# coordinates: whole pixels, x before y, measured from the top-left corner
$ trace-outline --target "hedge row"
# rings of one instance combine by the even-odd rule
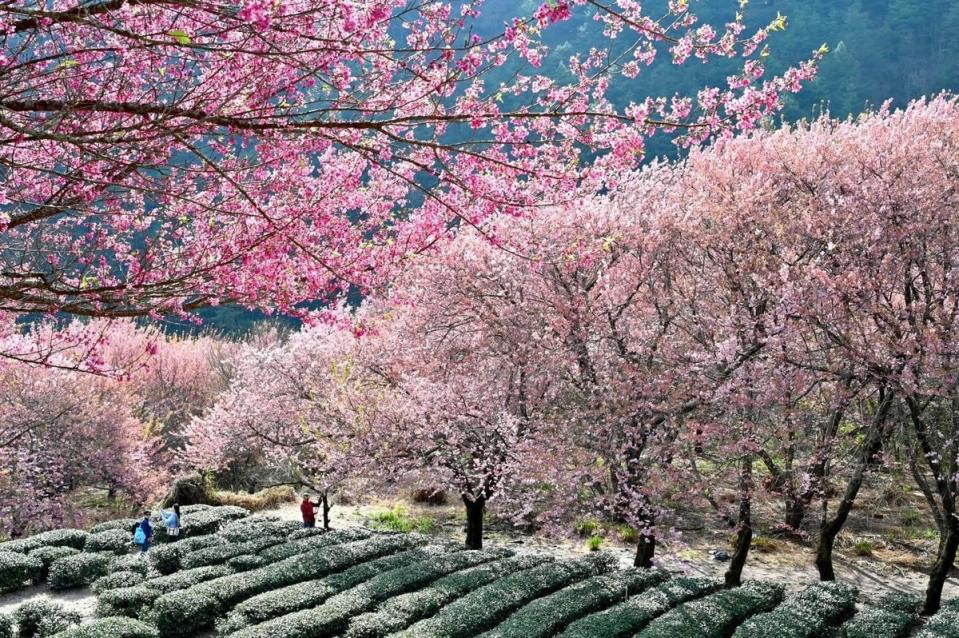
[[[133,549],[133,535],[130,530],[114,529],[88,535],[83,550],[86,552],[91,553],[108,551],[120,555],[128,553]]]
[[[139,523],[141,519],[131,518],[125,518],[107,521],[97,524],[90,528],[89,533],[94,534],[112,530],[123,530],[132,532],[133,526]]]
[[[482,636],[486,638],[551,638],[576,619],[592,612],[606,608],[615,603],[627,600],[629,596],[646,590],[666,580],[668,575],[660,571],[638,570],[631,569],[600,575],[572,585],[552,594],[531,602],[511,615],[508,619]]]
[[[777,584],[757,582],[750,582],[738,588],[723,590],[701,599],[682,604],[649,623],[644,630],[637,634],[637,638],[724,638],[731,635],[737,626],[753,615],[769,611],[776,607],[783,598],[783,587]]]
[[[858,592],[857,587],[835,582],[821,582],[806,588],[788,599],[771,612],[760,614],[749,619],[736,630],[734,638],[814,638],[823,634],[830,628],[839,625],[854,613]]]
[[[6,614],[0,614],[0,638],[15,638],[15,625],[12,617]]]
[[[959,598],[955,598],[942,606],[940,610],[930,618],[916,636],[916,638],[959,638]]]
[[[452,574],[436,581],[426,588],[391,598],[379,606],[375,611],[362,614],[352,619],[344,635],[348,638],[379,638],[403,629],[417,621],[431,615],[457,598],[499,579],[522,570],[530,569],[550,560],[547,556],[525,555],[498,560]]]
[[[164,594],[179,590],[187,589],[204,582],[229,575],[234,572],[227,566],[221,565],[210,565],[178,572],[150,579],[142,583],[145,588]]]
[[[912,627],[918,622],[918,613],[923,601],[913,596],[898,594],[892,594],[882,597],[876,606],[867,607],[858,613],[842,627],[842,638],[905,638],[910,634]]]
[[[24,586],[29,582],[37,582],[42,578],[44,571],[44,563],[40,558],[26,555],[16,552],[0,552],[0,594],[16,590]]]
[[[262,537],[243,542],[229,542],[193,551],[183,556],[180,561],[180,569],[191,569],[206,566],[223,564],[233,557],[248,554],[254,554],[281,542],[283,538],[269,537]]]
[[[217,628],[219,634],[224,635],[238,631],[243,628],[307,608],[318,606],[331,596],[361,583],[381,573],[425,559],[430,555],[426,548],[414,548],[360,563],[343,571],[320,579],[306,581],[259,594],[237,605]]]
[[[115,589],[106,591],[97,596],[96,615],[101,618],[118,617],[141,618],[145,616],[156,599],[163,595],[158,591],[149,589],[142,585]]]
[[[176,542],[162,545],[154,548],[149,552],[150,558],[155,568],[162,574],[170,574],[180,569],[183,557],[192,552],[227,543],[225,539],[217,535],[207,535],[183,539]]]
[[[560,634],[560,638],[625,638],[633,635],[644,628],[653,620],[678,605],[712,593],[718,590],[721,585],[716,581],[700,578],[675,578],[629,599],[604,611],[592,614],[573,622]]]
[[[274,537],[285,538],[294,532],[303,529],[302,524],[296,521],[284,520],[271,516],[255,515],[247,518],[232,522],[225,526],[217,533],[228,541],[243,542],[257,538]]]
[[[0,552],[26,553],[42,547],[62,546],[71,547],[78,550],[83,548],[88,533],[82,530],[72,529],[57,529],[48,531],[26,538],[0,543]]]
[[[132,572],[145,576],[150,572],[150,564],[140,552],[133,554],[119,555],[112,558],[108,570],[110,574],[121,571]]]
[[[43,599],[22,603],[13,613],[13,620],[17,628],[16,635],[20,638],[45,638],[64,631],[80,623],[81,618],[79,614],[75,612],[67,611],[62,604]]]
[[[108,591],[124,588],[135,587],[144,581],[144,575],[131,571],[116,571],[108,574],[95,580],[91,587],[93,593],[99,595]]]
[[[327,547],[324,551],[294,556],[270,566],[219,578],[186,589],[161,596],[154,604],[153,610],[158,627],[163,634],[173,636],[189,635],[211,625],[217,617],[244,600],[261,593],[345,569],[357,563],[424,543],[423,537],[405,536],[376,537]],[[350,530],[329,532],[324,538],[342,537],[345,541],[357,535]]]
[[[411,591],[450,573],[478,565],[504,556],[503,552],[480,552],[458,551],[449,554],[449,548],[442,547],[434,550],[437,554],[432,558],[385,572],[364,583],[331,597],[319,607],[304,610],[250,627],[234,634],[235,638],[269,638],[273,636],[283,636],[287,638],[326,638],[342,632],[346,627],[351,617],[372,608],[378,603],[391,597]]]
[[[89,585],[99,578],[107,575],[112,556],[106,553],[80,553],[75,555],[67,556],[56,560],[49,566],[48,583],[52,589],[63,589],[81,587]]]
[[[421,638],[470,638],[504,620],[510,613],[535,599],[549,594],[565,586],[595,575],[611,571],[614,567],[614,561],[611,557],[600,554],[572,561],[546,564],[513,574],[473,591],[443,608],[434,616],[419,622],[397,635]]]
[[[68,556],[79,554],[81,550],[66,546],[45,546],[33,550],[27,555],[31,558],[38,559],[42,562],[42,569],[37,579],[37,582],[42,582],[47,580],[50,565],[58,559]]]
[[[62,633],[55,634],[54,638],[159,638],[160,634],[156,628],[143,622],[129,618],[114,618],[97,619]]]

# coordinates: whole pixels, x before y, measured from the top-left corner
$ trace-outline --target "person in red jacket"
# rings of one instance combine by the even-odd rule
[[[300,510],[302,515],[304,528],[315,528],[315,514],[317,505],[312,502],[307,494],[303,494],[303,499],[300,506]]]

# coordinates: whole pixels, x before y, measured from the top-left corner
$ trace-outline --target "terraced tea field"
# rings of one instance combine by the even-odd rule
[[[469,552],[457,545],[416,534],[384,534],[357,527],[332,531],[301,529],[296,522],[249,515],[241,508],[185,507],[181,540],[168,544],[158,525],[157,544],[146,557],[131,553],[131,520],[114,521],[89,530],[57,530],[0,545],[0,593],[10,592],[37,582],[56,590],[90,587],[97,597],[95,617],[82,619],[49,602],[27,602],[10,615],[0,617],[0,637],[127,638],[212,635],[239,638],[467,638],[477,636],[484,638],[806,638],[843,636],[847,638],[959,637],[959,600],[949,604],[922,625],[916,613],[920,601],[896,595],[858,606],[856,589],[839,583],[818,583],[788,594],[778,583],[751,582],[738,589],[724,589],[714,580],[678,577],[656,570],[620,569],[602,552],[564,561],[545,554],[518,554],[503,548]]]

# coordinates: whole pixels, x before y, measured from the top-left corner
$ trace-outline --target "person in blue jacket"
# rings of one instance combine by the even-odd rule
[[[143,520],[139,524],[134,534],[134,543],[140,547],[142,553],[146,553],[149,549],[150,544],[153,534],[153,530],[149,520],[151,515],[151,511],[145,511]]]

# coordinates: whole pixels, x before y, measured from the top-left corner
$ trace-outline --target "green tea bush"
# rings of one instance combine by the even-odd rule
[[[88,533],[82,530],[72,529],[55,529],[22,539],[0,543],[0,552],[6,552],[27,553],[41,547],[49,547],[64,546],[79,549],[83,548]]]
[[[115,617],[97,619],[62,633],[56,634],[54,638],[160,638],[159,633],[155,627],[140,621],[129,618]]]
[[[234,572],[228,566],[218,565],[213,565],[177,572],[173,574],[156,577],[143,582],[142,586],[159,594],[163,594],[188,588],[204,582],[232,574]]]
[[[716,581],[699,578],[675,578],[644,592],[606,610],[586,616],[572,623],[559,635],[563,638],[623,638],[634,635],[656,618],[678,605],[717,591],[721,585]]]
[[[364,583],[333,596],[320,606],[290,614],[247,628],[232,635],[238,638],[264,638],[281,635],[287,638],[326,638],[340,633],[345,629],[350,618],[393,596],[414,590],[444,575],[502,557],[503,553],[457,551],[450,554],[448,548],[439,547],[434,550],[437,554],[429,559],[385,572]]]
[[[269,562],[277,562],[296,555],[313,551],[331,544],[342,542],[346,537],[342,535],[349,533],[350,540],[359,540],[370,537],[371,532],[359,529],[339,530],[331,535],[323,534],[309,536],[274,545],[258,553],[259,557]]]
[[[281,537],[262,537],[243,542],[228,542],[224,544],[220,544],[190,552],[183,556],[180,560],[180,569],[191,569],[206,566],[224,564],[232,557],[248,554],[254,554],[283,540]]]
[[[918,621],[918,613],[923,601],[916,597],[902,594],[889,594],[880,599],[877,605],[866,607],[858,613],[842,627],[842,638],[906,638]]]
[[[91,587],[92,592],[98,595],[110,590],[137,586],[144,581],[144,575],[130,571],[120,571],[110,573],[94,581]]]
[[[854,613],[858,592],[855,587],[837,582],[819,582],[788,598],[773,611],[754,616],[737,628],[734,638],[814,638],[827,632],[829,628],[839,625]]]
[[[96,615],[103,618],[123,616],[133,618],[142,618],[156,599],[160,596],[161,592],[149,589],[142,585],[110,590],[97,596]]]
[[[937,613],[930,617],[926,623],[916,635],[916,638],[959,638],[959,598],[956,598],[943,605]]]
[[[777,606],[783,597],[783,587],[777,584],[757,582],[751,582],[737,588],[723,590],[701,599],[682,604],[649,623],[646,628],[637,634],[637,638],[724,638],[731,635],[735,628],[745,620],[756,614],[770,611]]]
[[[39,582],[46,581],[50,565],[56,560],[64,557],[78,554],[81,552],[75,548],[64,546],[45,546],[33,550],[27,555],[31,558],[39,559],[42,564],[42,569],[36,580]]]
[[[205,536],[197,536],[158,546],[150,550],[149,555],[154,567],[162,574],[170,574],[180,569],[182,558],[189,553],[218,545],[224,544],[228,541],[217,535],[207,535]]]
[[[141,575],[146,576],[150,570],[150,564],[140,552],[133,554],[119,555],[112,558],[108,569],[109,573],[122,572],[135,572]]]
[[[165,636],[189,635],[211,625],[217,616],[227,611],[240,602],[258,594],[281,587],[316,578],[345,569],[357,563],[424,543],[421,537],[403,535],[367,538],[363,540],[328,546],[324,551],[295,556],[266,567],[215,579],[189,588],[163,595],[155,605],[155,611],[163,610],[158,616],[158,627]],[[346,540],[356,536],[355,529],[329,532],[328,539],[342,538]],[[195,613],[198,607],[207,608],[213,600],[213,613],[205,615]]]
[[[302,528],[297,529],[288,535],[288,539],[292,541],[304,539],[309,537],[322,535],[327,532],[321,528]]]
[[[22,603],[12,614],[17,627],[17,638],[45,638],[66,630],[71,626],[79,624],[81,616],[75,612],[69,612],[61,604],[42,599]]]
[[[303,529],[300,522],[288,520],[282,520],[275,517],[258,515],[254,515],[247,518],[238,520],[225,525],[217,534],[229,541],[242,542],[259,538],[276,537],[284,539],[294,532]]]
[[[12,617],[6,614],[0,614],[0,638],[15,638],[15,625]]]
[[[374,611],[358,615],[351,620],[344,636],[348,638],[379,638],[401,630],[421,619],[430,616],[444,606],[470,592],[511,574],[538,566],[550,560],[547,556],[525,555],[498,560],[448,575],[419,590],[391,598],[383,603]]]
[[[48,582],[52,589],[63,589],[87,586],[99,578],[107,574],[111,558],[107,553],[81,553],[75,555],[63,557],[54,561],[49,568]]]
[[[29,582],[36,582],[42,579],[44,571],[44,564],[40,558],[14,552],[0,552],[0,594],[16,590],[24,586]]]
[[[211,534],[233,521],[249,517],[250,513],[243,508],[232,506],[220,506],[193,510],[186,507],[181,508],[181,538],[186,538]],[[163,535],[158,535],[163,539]]]
[[[590,578],[531,602],[514,613],[507,620],[482,636],[486,638],[550,638],[558,633],[569,624],[582,616],[627,599],[630,595],[644,591],[666,580],[668,575],[659,571],[630,569],[619,571]]]
[[[119,555],[129,553],[133,548],[133,535],[129,530],[117,529],[114,529],[88,535],[83,550],[88,553],[101,552],[109,551]]]
[[[515,610],[537,598],[551,593],[570,584],[598,574],[609,572],[614,566],[612,559],[602,554],[593,554],[588,557],[572,561],[546,564],[513,574],[473,591],[444,607],[433,617],[423,620],[397,635],[421,638],[470,638],[499,623]]]
[[[124,518],[104,522],[97,524],[90,528],[89,533],[94,534],[112,530],[124,530],[133,533],[133,527],[139,523],[141,519],[131,518]]]
[[[306,581],[259,594],[237,605],[217,628],[220,635],[229,634],[248,626],[282,616],[303,609],[317,606],[333,595],[357,585],[381,573],[428,558],[429,554],[426,548],[414,548],[360,563],[343,571],[319,579]]]
[[[244,554],[239,556],[235,556],[226,561],[229,568],[235,572],[242,572],[270,565],[272,561],[261,555],[248,554]]]

